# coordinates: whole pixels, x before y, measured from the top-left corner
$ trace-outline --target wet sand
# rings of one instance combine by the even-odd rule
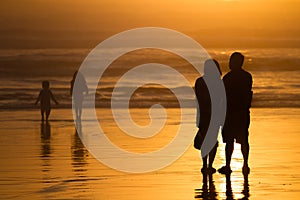
[[[200,174],[201,162],[198,152],[192,146],[184,153],[182,157],[171,165],[159,171],[143,174],[129,174],[113,170],[100,163],[85,149],[76,133],[70,110],[61,109],[52,111],[50,123],[41,124],[38,110],[26,111],[0,111],[0,199],[7,199],[141,199],[168,199],[172,200],[199,199],[296,199],[300,196],[300,140],[299,136],[300,124],[300,109],[283,109],[257,108],[251,110],[250,145],[250,161],[251,173],[246,181],[241,173],[242,157],[238,144],[235,148],[232,163],[233,172],[229,178],[217,173],[207,179]],[[107,131],[111,134],[110,138],[118,145],[127,144],[125,148],[137,151],[144,151],[145,143],[140,146],[130,146],[130,142],[120,140],[118,131],[106,114],[107,110],[100,110],[101,118]],[[224,163],[224,145],[220,142],[214,166],[219,169]],[[146,109],[133,109],[133,117],[137,116],[138,120],[142,124],[147,122]],[[165,132],[175,130],[178,123],[178,118],[170,117]],[[154,148],[160,148],[173,134],[161,134],[161,140],[156,141]],[[167,109],[171,113],[177,113],[177,109]]]

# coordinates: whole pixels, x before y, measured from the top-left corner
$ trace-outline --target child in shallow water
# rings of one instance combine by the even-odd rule
[[[40,107],[42,119],[43,122],[44,120],[44,113],[46,113],[46,120],[47,122],[51,111],[51,98],[57,105],[58,103],[54,97],[50,89],[49,88],[50,84],[49,81],[43,81],[42,84],[42,88],[43,88],[40,92],[38,97],[35,103],[35,106],[39,101],[40,103]]]

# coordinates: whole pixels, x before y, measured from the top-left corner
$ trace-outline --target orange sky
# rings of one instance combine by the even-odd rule
[[[63,0],[12,0],[8,1],[1,1],[0,12],[0,41],[4,48],[39,46],[46,47],[50,45],[67,46],[89,46],[101,41],[111,35],[130,28],[149,26],[159,26],[177,30],[191,36],[203,44],[209,46],[216,46],[241,45],[245,47],[256,46],[285,46],[290,47],[300,45],[299,39],[300,31],[299,23],[300,19],[300,0],[290,0],[186,0]]]

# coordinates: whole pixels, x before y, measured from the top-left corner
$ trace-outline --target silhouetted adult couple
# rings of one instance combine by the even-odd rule
[[[223,174],[230,174],[232,171],[230,165],[232,155],[234,148],[234,141],[241,144],[241,149],[244,160],[242,171],[244,175],[250,173],[250,169],[248,165],[249,147],[248,137],[249,133],[248,129],[250,124],[250,110],[252,98],[252,77],[250,73],[242,69],[242,66],[244,61],[244,57],[240,52],[235,52],[230,56],[229,65],[230,70],[223,78],[224,87],[225,87],[227,107],[226,112],[226,118],[222,130],[222,134],[223,142],[226,143],[225,149],[226,165],[220,168],[218,171]],[[194,141],[194,147],[200,150],[208,129],[211,118],[211,100],[208,88],[204,80],[209,79],[212,71],[211,68],[217,68],[220,74],[219,75],[220,81],[222,75],[219,64],[216,60],[209,59],[204,63],[204,76],[197,79],[195,85],[195,91],[200,110],[200,116],[197,116],[197,126],[199,128]],[[203,167],[201,170],[202,173],[209,173],[211,174],[216,172],[216,170],[213,166],[214,159],[217,151],[218,141],[216,141],[216,144],[207,156],[203,158]],[[208,158],[208,164],[206,163]]]

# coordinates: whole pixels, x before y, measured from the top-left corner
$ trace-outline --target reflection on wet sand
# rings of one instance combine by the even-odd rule
[[[51,126],[49,122],[44,123],[43,121],[40,126],[40,130],[41,146],[41,151],[40,156],[43,163],[42,166],[43,166],[42,171],[45,172],[49,171],[51,166],[50,163],[51,151]]]
[[[86,195],[85,191],[89,190],[89,184],[86,182],[90,179],[87,178],[88,168],[87,170],[88,161],[87,163],[88,152],[82,142],[79,136],[81,133],[81,122],[77,121],[74,134],[72,136],[71,151],[72,163],[72,171],[73,171],[76,178],[72,180],[73,184],[73,188],[77,191],[82,194],[79,198],[88,198],[88,195]]]
[[[243,159],[242,155],[240,151],[240,145],[236,144],[234,148],[238,151],[233,153],[232,166],[233,172],[229,175],[224,175],[219,173],[211,174],[202,174],[203,185],[201,189],[195,189],[195,199],[201,199],[205,200],[216,199],[226,199],[230,200],[237,199],[249,199],[250,195],[249,188],[249,182],[248,175],[243,175],[242,170],[242,163]],[[220,143],[217,154],[216,162],[216,166],[222,166],[224,161],[224,157],[223,156],[225,153],[224,143]]]
[[[231,175],[226,175],[226,196],[227,198],[225,199],[233,199],[234,196],[232,190],[231,179]]]
[[[78,172],[82,172],[88,170],[84,167],[87,165],[86,156],[87,158],[87,151],[81,140],[79,136],[80,133],[81,135],[81,124],[77,124],[77,130],[75,127],[75,132],[72,137],[71,152],[72,150],[72,161],[73,171]],[[79,123],[81,122],[76,122]]]
[[[210,200],[215,200],[220,199],[220,196],[224,196],[221,193],[216,190],[215,183],[214,179],[212,174],[202,174],[203,176],[203,181],[202,188],[200,189],[195,189],[195,199]],[[235,196],[238,196],[238,194],[234,194],[232,187],[231,175],[229,174],[230,175],[226,175],[226,190],[225,194],[226,194],[225,198],[228,200],[232,200],[235,199]],[[250,196],[249,191],[248,175],[244,175],[244,179],[243,188],[241,192],[243,196],[240,198],[236,198],[238,199],[244,200],[248,200]],[[235,184],[239,184],[236,182],[232,183]]]
[[[212,174],[208,174],[204,173],[203,176],[203,184],[201,189],[195,189],[195,199],[205,199],[203,200],[209,199],[213,200],[217,199],[218,195],[218,193],[216,191],[215,185],[214,183],[213,176]]]
[[[248,175],[244,175],[244,187],[242,193],[244,195],[245,199],[248,199],[250,196],[249,188]]]
[[[232,188],[231,175],[229,174],[230,175],[226,175],[226,196],[228,200],[234,199],[234,194],[232,190]],[[241,192],[243,195],[243,197],[238,199],[240,199],[245,200],[249,198],[250,197],[249,190],[248,175],[244,175],[244,181],[243,186],[244,186],[242,191]]]

